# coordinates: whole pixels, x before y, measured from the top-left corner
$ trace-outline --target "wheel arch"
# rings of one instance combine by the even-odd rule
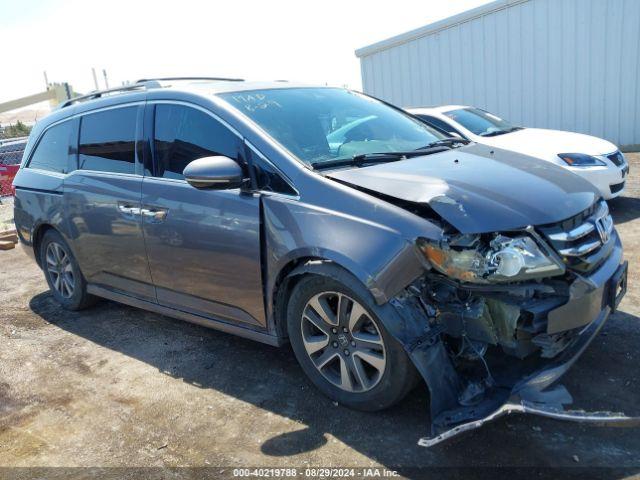
[[[37,263],[40,268],[42,268],[42,265],[40,255],[40,249],[41,243],[47,231],[53,230],[61,234],[61,232],[52,225],[48,223],[41,223],[35,227],[32,236],[32,247],[34,251],[34,255]]]
[[[343,265],[330,258],[315,256],[303,256],[291,260],[280,269],[273,286],[271,298],[274,325],[277,335],[281,338],[287,338],[287,328],[286,323],[289,294],[301,278],[305,275],[319,275],[333,278],[347,285],[354,282],[358,282],[368,290],[375,300],[375,296],[369,287],[360,280],[360,278]]]
[[[35,258],[38,265],[42,268],[40,254],[40,245],[46,233],[52,230],[59,234],[66,244],[73,256],[77,258],[75,249],[72,243],[66,235],[61,227],[63,225],[56,225],[46,222],[42,222],[35,226],[31,235],[31,248],[33,248]],[[81,265],[80,268],[82,270]]]

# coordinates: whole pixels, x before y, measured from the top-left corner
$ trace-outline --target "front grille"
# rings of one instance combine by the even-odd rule
[[[612,194],[618,193],[619,192],[624,188],[625,184],[624,180],[623,182],[616,184],[610,185],[610,190]]]
[[[617,151],[609,155],[607,155],[607,158],[611,161],[617,166],[622,166],[625,162],[624,158],[621,152]]]
[[[613,238],[613,220],[609,212],[606,202],[600,201],[581,213],[564,221],[540,227],[542,233],[562,259],[568,268],[584,273],[596,269],[609,256],[614,245]]]

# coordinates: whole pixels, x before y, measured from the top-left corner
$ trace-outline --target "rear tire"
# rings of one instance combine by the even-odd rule
[[[78,264],[69,247],[61,235],[56,230],[48,230],[43,237],[40,247],[40,262],[51,293],[58,303],[67,310],[75,311],[84,309],[96,303],[97,298],[87,293],[87,285]]]
[[[357,410],[375,411],[387,408],[402,400],[417,383],[417,372],[401,345],[388,333],[379,317],[380,309],[376,304],[367,289],[354,278],[347,275],[344,283],[326,275],[307,274],[298,281],[292,290],[287,309],[287,323],[289,339],[296,357],[302,368],[314,384],[329,398],[341,404]]]

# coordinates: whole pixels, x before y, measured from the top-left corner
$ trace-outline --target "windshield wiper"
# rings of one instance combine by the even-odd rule
[[[432,147],[428,146],[417,150],[407,151],[377,152],[358,154],[350,158],[325,161],[312,162],[311,165],[316,170],[348,166],[354,166],[361,167],[368,164],[383,163],[397,161],[413,157],[431,154],[449,150],[447,146],[436,146]]]
[[[524,127],[515,126],[507,129],[501,130],[480,134],[480,136],[485,137],[491,137],[500,135],[513,132],[518,130],[522,130]]]
[[[442,139],[432,142],[425,146],[416,150],[422,150],[431,148],[439,146],[449,146],[457,144],[468,144],[472,141],[464,138],[456,137],[452,137],[450,138],[446,138]]]

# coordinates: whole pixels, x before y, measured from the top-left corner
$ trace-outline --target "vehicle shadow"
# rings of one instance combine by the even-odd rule
[[[68,312],[61,309],[47,291],[30,300],[30,309],[47,322],[94,343],[151,365],[161,373],[180,379],[196,388],[214,390],[252,404],[262,410],[293,419],[305,427],[299,430],[276,435],[262,443],[260,450],[263,455],[283,458],[319,449],[334,437],[372,460],[410,476],[416,467],[448,467],[535,466],[576,467],[571,455],[579,455],[583,464],[598,466],[640,467],[638,456],[628,453],[640,451],[640,438],[636,433],[623,429],[598,429],[533,417],[511,417],[497,421],[446,443],[427,449],[416,446],[416,440],[428,433],[428,396],[424,384],[419,385],[401,404],[382,412],[372,413],[357,412],[335,404],[323,396],[304,376],[289,347],[275,348],[162,316],[106,301],[85,312]],[[616,314],[605,327],[605,334],[597,339],[568,377],[565,385],[574,392],[578,406],[583,407],[624,409],[634,405],[634,399],[640,398],[640,386],[636,383],[624,384],[637,366],[637,360],[626,355],[640,344],[639,318],[626,314]],[[339,462],[350,466],[350,456],[346,455]],[[613,341],[614,335],[622,341]]]
[[[614,220],[614,224],[622,224],[636,219],[640,217],[640,198],[636,198],[621,196],[607,202]]]

